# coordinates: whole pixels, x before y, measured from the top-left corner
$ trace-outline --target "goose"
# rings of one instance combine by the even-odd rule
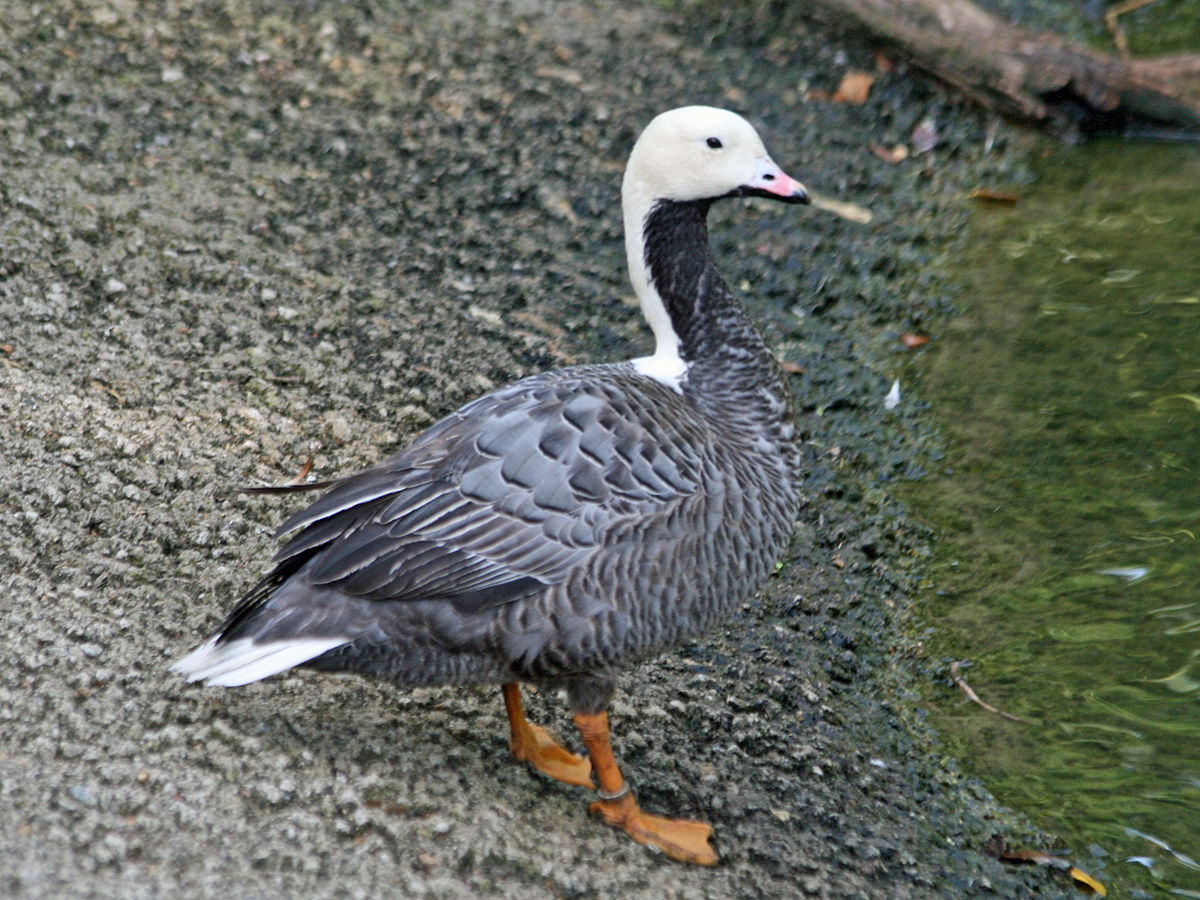
[[[424,432],[406,449],[363,472],[325,484],[326,493],[282,523],[277,536],[288,537],[269,572],[236,603],[215,635],[172,666],[189,680],[220,686],[244,685],[296,667],[374,675],[404,686],[501,684],[513,756],[554,779],[598,791],[590,811],[675,860],[705,865],[718,862],[706,823],[653,816],[640,809],[613,756],[607,712],[620,668],[701,632],[757,589],[784,550],[798,510],[800,463],[788,392],[780,368],[757,328],[716,270],[707,239],[706,212],[718,199],[746,196],[806,204],[807,191],[772,160],[752,125],[732,111],[693,105],[661,113],[646,126],[631,151],[621,188],[629,276],[655,340],[654,354],[628,361],[573,366],[528,377],[468,403]],[[520,682],[564,691],[587,755],[574,754],[524,716]]]

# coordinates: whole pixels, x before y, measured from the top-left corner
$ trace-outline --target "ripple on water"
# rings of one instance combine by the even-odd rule
[[[929,694],[936,725],[972,773],[981,776],[1001,800],[1022,809],[1079,850],[1097,844],[1108,856],[1094,864],[1114,883],[1200,892],[1200,676],[1200,252],[1200,151],[1175,146],[1104,143],[1053,152],[1043,163],[1039,179],[1011,210],[980,209],[955,274],[963,284],[962,315],[915,365],[916,388],[944,423],[950,445],[940,465],[954,468],[905,487],[907,498],[939,532],[939,545],[918,610],[935,676]],[[1039,724],[1030,726],[992,716],[946,686],[945,661],[970,657],[975,662],[970,683],[990,703]]]

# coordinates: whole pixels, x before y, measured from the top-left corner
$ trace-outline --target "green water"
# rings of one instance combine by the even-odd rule
[[[1195,52],[1200,43],[1200,4],[1195,0],[1154,0],[1148,4],[1120,17],[1120,24],[1127,37],[1131,53],[1135,56],[1151,56],[1174,53]],[[1111,52],[1111,39],[1105,30],[1103,40],[1098,41],[1098,45]],[[1116,4],[1107,3],[1108,8]]]
[[[973,215],[970,246],[955,265],[963,316],[913,364],[916,391],[949,432],[940,471],[905,487],[906,498],[940,536],[918,617],[932,671],[930,705],[935,724],[969,773],[980,777],[1002,802],[1020,809],[1069,844],[1077,865],[1108,880],[1111,897],[1200,896],[1200,149],[1113,142],[1054,152],[1014,208],[979,208]],[[1011,722],[978,708],[948,683],[947,662],[968,657],[974,664],[963,673],[983,700],[1035,723]]]

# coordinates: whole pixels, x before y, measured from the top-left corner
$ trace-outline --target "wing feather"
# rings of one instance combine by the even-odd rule
[[[530,378],[475,401],[431,428],[407,450],[362,473],[335,483],[328,493],[284,522],[279,534],[292,535],[276,557],[277,569],[252,590],[230,617],[242,619],[288,577],[300,577],[354,596],[397,601],[447,599],[462,611],[492,606],[560,582],[601,547],[613,529],[631,516],[648,516],[695,493],[701,486],[703,433],[678,434],[651,415],[656,404],[681,402],[677,393],[639,376],[625,365],[582,367]],[[697,416],[693,428],[705,429]]]

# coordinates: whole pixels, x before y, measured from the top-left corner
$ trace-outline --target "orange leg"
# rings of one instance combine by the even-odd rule
[[[613,756],[610,744],[607,712],[594,714],[576,714],[574,719],[589,753],[599,786],[600,799],[589,806],[592,812],[601,816],[608,824],[624,829],[635,841],[659,847],[666,855],[675,860],[702,865],[715,865],[719,858],[708,843],[713,830],[706,824],[694,821],[668,819],[643,813],[626,785]]]
[[[565,783],[573,785],[594,788],[591,776],[591,764],[588,759],[569,752],[557,744],[546,730],[529,722],[525,717],[518,683],[508,683],[502,687],[507,712],[510,724],[510,749],[516,759],[527,762],[540,772]]]

